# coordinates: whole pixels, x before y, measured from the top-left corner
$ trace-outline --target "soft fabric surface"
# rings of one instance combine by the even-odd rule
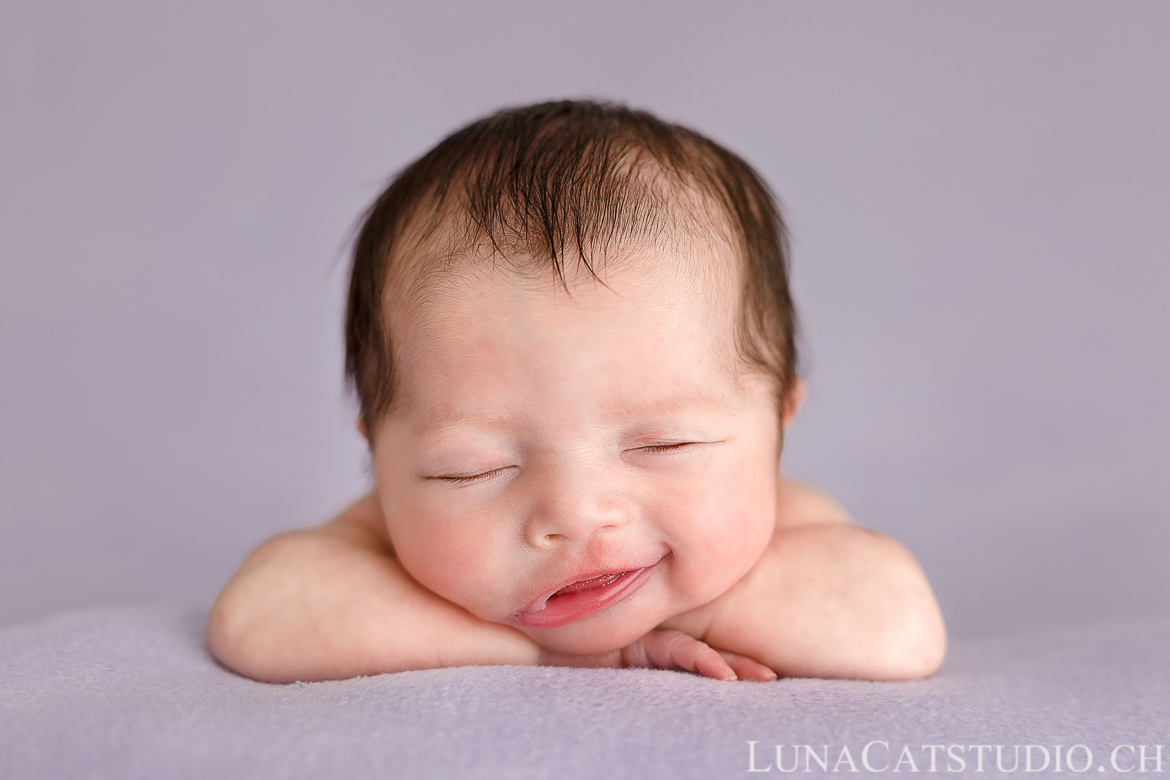
[[[756,741],[756,769],[775,768],[776,744],[790,769],[795,744],[811,744],[832,770],[846,750],[862,776],[862,750],[875,739],[867,758],[875,769],[911,771],[909,762],[894,766],[906,745],[920,773],[930,774],[930,744],[964,746],[965,771],[936,748],[935,773],[984,777],[997,775],[995,748],[973,749],[969,745],[1000,745],[1004,769],[1012,769],[1016,745],[1083,746],[1092,752],[1090,776],[1115,776],[1111,752],[1120,770],[1133,766],[1145,744],[1149,771],[1161,744],[1163,777],[1170,771],[1170,618],[955,645],[943,670],[931,680],[900,683],[784,679],[771,684],[721,683],[679,673],[643,670],[587,670],[507,667],[443,669],[334,682],[277,686],[245,680],[216,665],[205,648],[204,610],[188,608],[120,608],[79,613],[0,631],[0,778],[312,777],[363,778],[412,777],[702,778],[750,776],[748,741]],[[800,776],[824,774],[804,750],[799,765]],[[1027,748],[1020,748],[1020,777],[1048,776],[1054,769],[1025,774]],[[1080,747],[1073,752],[1074,769],[1082,769],[1087,753]],[[1043,762],[1039,748],[1032,748],[1033,769]],[[849,772],[849,762],[841,760],[836,776]],[[981,751],[985,772],[976,772]]]

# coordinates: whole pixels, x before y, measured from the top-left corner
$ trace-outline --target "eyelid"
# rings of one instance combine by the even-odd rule
[[[512,468],[511,466],[497,468],[474,474],[464,475],[446,475],[426,476],[425,479],[429,481],[440,481],[452,484],[467,484],[492,478],[497,475]]]
[[[690,446],[702,443],[694,441],[683,441],[681,442],[667,442],[640,446],[635,448],[639,451],[655,453],[662,453],[680,450]]]

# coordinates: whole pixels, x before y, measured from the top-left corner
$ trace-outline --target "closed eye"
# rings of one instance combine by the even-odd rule
[[[452,484],[467,484],[475,482],[488,480],[506,471],[512,467],[503,467],[474,474],[466,475],[436,476],[429,476],[425,479],[446,482]]]
[[[638,451],[652,453],[662,453],[679,451],[699,443],[697,442],[678,442],[671,443],[648,445],[637,448]]]

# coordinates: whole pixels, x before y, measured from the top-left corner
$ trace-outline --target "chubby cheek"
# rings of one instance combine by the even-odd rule
[[[680,489],[663,515],[673,554],[670,574],[672,590],[681,600],[680,608],[689,609],[711,601],[733,586],[758,561],[771,539],[775,525],[776,487],[777,478],[766,472],[757,474],[749,480],[742,474],[735,480],[729,475],[718,482],[728,488],[710,489]]]
[[[498,620],[510,607],[505,595],[507,579],[506,551],[498,548],[498,536],[473,516],[444,510],[422,501],[403,500],[401,492],[394,501],[383,501],[389,535],[399,561],[409,574],[427,589],[485,619]]]

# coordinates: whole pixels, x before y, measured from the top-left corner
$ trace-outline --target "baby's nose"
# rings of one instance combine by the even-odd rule
[[[559,473],[542,480],[542,485],[527,522],[526,535],[530,543],[536,546],[545,546],[562,542],[585,542],[597,533],[621,527],[629,521],[631,514],[629,502],[624,499],[616,482],[593,470],[579,469],[561,469]]]

